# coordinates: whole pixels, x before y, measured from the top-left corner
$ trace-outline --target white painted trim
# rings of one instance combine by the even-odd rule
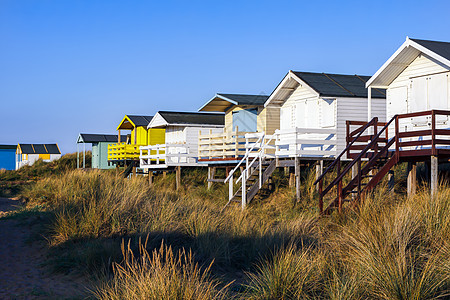
[[[450,67],[450,61],[443,57],[415,42],[407,37],[406,40],[400,47],[382,66],[366,83],[366,88],[370,86],[385,69],[389,67],[394,59],[401,54],[401,53],[404,49],[408,47],[412,47],[419,51],[436,60]]]
[[[218,98],[222,99],[223,100],[227,101],[234,105],[238,105],[239,104],[235,101],[231,99],[225,97],[218,94],[215,95],[215,96],[208,101],[201,107],[200,107],[198,111],[200,111],[204,108],[210,103]]]
[[[291,70],[289,70],[289,71],[281,82],[272,93],[266,101],[263,107],[267,107],[274,98],[287,82],[288,80],[292,79],[298,82],[300,86],[304,87],[314,94],[318,97],[321,95],[302,80]],[[282,100],[286,102],[286,98]]]

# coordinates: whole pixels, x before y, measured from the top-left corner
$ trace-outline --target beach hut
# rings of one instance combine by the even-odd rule
[[[386,104],[387,120],[392,120],[389,127],[388,136],[394,142],[389,151],[397,153],[396,163],[408,161],[408,194],[414,194],[416,184],[416,162],[425,161],[431,170],[431,189],[433,194],[437,189],[438,179],[438,162],[448,162],[450,155],[450,132],[449,128],[450,108],[450,42],[415,39],[407,37],[405,41],[371,78],[366,84],[369,92],[379,88],[387,89],[387,100]]]
[[[265,108],[276,107],[280,108],[280,127],[276,134],[277,144],[276,157],[281,158],[287,157],[318,158],[332,158],[346,147],[346,120],[361,121],[366,121],[369,113],[374,116],[378,116],[382,123],[385,119],[386,101],[385,91],[381,89],[373,89],[371,105],[368,106],[368,93],[365,85],[371,76],[289,71],[267,100],[265,104]]]
[[[146,128],[154,116],[125,115],[125,116],[117,127],[118,133],[118,137],[121,137],[121,133],[128,132],[126,140],[122,140],[122,138],[118,138],[118,142],[113,144],[108,144],[108,161],[113,164],[122,166],[127,165],[138,164],[140,152],[139,146],[143,146],[160,144],[164,144],[165,134],[165,130],[160,128],[150,129]]]
[[[347,145],[347,135],[348,120],[352,120],[357,123],[366,122],[369,113],[374,116],[378,116],[381,123],[385,120],[386,99],[384,89],[376,89],[372,91],[370,106],[368,99],[368,90],[364,87],[370,76],[289,71],[265,102],[263,107],[271,111],[278,111],[279,127],[272,134],[260,133],[260,138],[255,142],[258,134],[246,134],[246,153],[224,181],[230,183],[229,201],[240,201],[243,208],[255,196],[277,167],[284,167],[293,170],[290,182],[295,181],[297,199],[300,199],[300,173],[301,159],[305,163],[320,162],[316,165],[317,177],[321,175],[324,159],[334,159]],[[238,167],[245,168],[237,181],[241,185],[238,191],[233,190],[233,176]],[[275,141],[274,147],[269,141]]]
[[[223,132],[224,124],[224,114],[218,113],[179,112],[168,111],[159,111],[147,126],[148,130],[165,129],[165,143],[155,145],[141,146],[140,165],[141,168],[155,169],[179,166],[198,166],[198,142],[199,134],[217,134]]]
[[[14,170],[15,168],[15,156],[17,145],[0,145],[0,171],[1,169],[8,170]]]
[[[374,90],[383,89],[387,90],[386,112],[387,116],[386,123],[381,126],[369,111],[368,118],[365,123],[361,123],[359,128],[350,131],[346,153],[352,160],[343,171],[339,169],[340,164],[338,158],[331,166],[338,166],[338,175],[320,194],[319,208],[322,213],[326,213],[337,207],[341,211],[345,199],[351,192],[355,200],[360,200],[363,195],[374,188],[386,174],[390,174],[393,182],[393,166],[404,162],[408,163],[407,189],[408,195],[414,194],[416,187],[416,162],[425,162],[430,171],[430,183],[432,196],[437,191],[438,181],[438,162],[448,162],[450,158],[450,132],[449,127],[450,105],[450,43],[406,38],[405,42],[399,48],[366,83],[368,90],[368,102],[373,103]],[[327,206],[323,206],[323,197],[336,186],[338,196]],[[358,172],[353,172],[353,178],[346,186],[342,184],[342,178],[355,166]],[[364,168],[360,162],[365,159]],[[323,177],[318,180],[323,181]]]
[[[18,143],[16,150],[16,170],[26,165],[33,165],[37,160],[41,159],[45,162],[50,162],[57,159],[61,158],[61,153],[59,148],[57,144],[26,144]]]
[[[91,167],[95,169],[107,169],[114,168],[113,165],[108,163],[108,145],[113,144],[118,142],[118,135],[104,134],[92,134],[80,133],[77,139],[77,168],[81,167],[85,168],[86,164],[85,158],[86,154],[86,144],[91,144],[92,156]],[[83,144],[83,152],[82,165],[80,165],[81,161],[80,162],[79,147],[80,144]],[[125,141],[127,137],[126,135],[122,135],[121,140]]]
[[[406,38],[406,40],[400,47],[382,66],[370,79],[367,83],[369,91],[379,88],[387,89],[387,97],[386,108],[388,120],[397,114],[415,113],[432,110],[450,110],[450,43]],[[416,129],[424,129],[431,128],[431,115],[426,115],[408,118],[402,118],[400,121],[400,126],[409,131]],[[448,125],[449,119],[447,115],[439,115],[436,117],[438,125]],[[391,130],[390,135],[392,137],[396,133]]]
[[[264,104],[269,97],[265,95],[231,94],[218,93],[200,108],[199,111],[204,112],[220,112],[225,113],[225,125],[224,129],[221,133],[203,134],[199,135],[199,155],[200,161],[220,163],[218,162],[231,163],[236,162],[245,154],[245,150],[242,146],[245,142],[245,133],[264,132],[269,134],[274,132],[279,126],[279,107],[273,107],[265,108]]]

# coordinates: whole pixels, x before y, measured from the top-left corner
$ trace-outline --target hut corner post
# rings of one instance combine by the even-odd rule
[[[80,161],[79,156],[79,143],[77,143],[77,169],[79,169],[79,159]]]
[[[316,165],[316,178],[315,178],[316,180],[322,175],[323,171],[323,160],[319,160]],[[319,190],[319,183],[317,183],[315,188],[316,188],[317,193]]]

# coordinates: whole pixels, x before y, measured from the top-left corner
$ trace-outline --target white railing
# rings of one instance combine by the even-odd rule
[[[245,208],[247,201],[247,188],[246,186],[247,180],[252,173],[251,170],[259,170],[259,188],[261,188],[263,183],[263,160],[270,155],[268,152],[273,152],[275,146],[270,144],[275,136],[271,135],[267,135],[263,132],[258,133],[247,133],[245,136],[246,142],[245,147],[246,151],[244,156],[232,171],[228,175],[224,182],[229,182],[229,200],[231,201],[234,195],[234,183],[237,183],[241,182],[242,204],[242,208]],[[238,179],[234,182],[234,174],[245,162],[245,168]]]
[[[196,158],[197,151],[193,151],[193,145],[185,144],[159,144],[155,145],[141,146],[140,149],[140,168],[162,168],[170,166],[191,166],[197,164],[197,156]]]
[[[325,129],[319,128],[315,129],[309,128],[294,128],[296,129],[280,130],[276,130],[275,134],[276,138],[275,145],[276,146],[275,155],[277,158],[300,157],[331,157],[336,156],[337,150],[336,129]]]

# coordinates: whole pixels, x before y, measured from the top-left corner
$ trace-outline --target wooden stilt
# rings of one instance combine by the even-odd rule
[[[176,189],[179,190],[181,186],[181,166],[177,166],[176,169]]]
[[[416,174],[417,169],[416,167],[416,163],[414,162],[410,162],[409,161],[407,171],[408,169],[407,182],[407,193],[408,197],[413,196],[416,192],[416,181],[417,183]]]
[[[394,189],[395,183],[395,177],[394,170],[389,170],[388,173],[388,190],[391,191]],[[414,191],[415,193],[415,190]]]
[[[293,173],[289,173],[289,187],[293,187],[295,183],[295,174]]]
[[[208,190],[212,188],[213,183],[212,179],[213,180],[215,176],[216,168],[214,167],[208,167]]]
[[[316,167],[316,180],[322,175],[323,171],[323,160],[321,160],[317,162]],[[316,188],[315,186],[317,193],[319,190],[319,184],[316,184]]]
[[[168,171],[163,171],[163,178],[166,178],[167,172]]]
[[[289,176],[290,172],[289,167],[284,167],[284,173],[286,177]]]
[[[433,198],[436,193],[437,193],[438,185],[438,157],[436,156],[431,156],[431,174],[430,178],[431,182],[430,181],[431,190],[431,194]]]
[[[300,168],[300,159],[297,157],[295,157],[295,178],[296,196],[296,201],[299,202],[300,200],[300,187],[301,183]]]
[[[149,170],[148,173],[148,178],[149,186],[153,186],[153,171]]]

